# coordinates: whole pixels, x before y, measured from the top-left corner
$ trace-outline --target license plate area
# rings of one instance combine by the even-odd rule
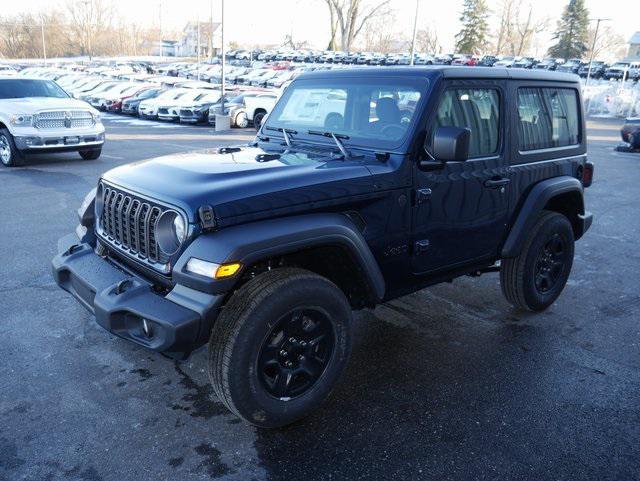
[[[65,137],[64,140],[64,144],[67,145],[72,145],[77,144],[80,142],[80,138],[77,136],[74,136],[70,137]]]

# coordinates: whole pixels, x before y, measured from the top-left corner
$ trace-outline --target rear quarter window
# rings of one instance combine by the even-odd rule
[[[517,98],[518,116],[518,147],[521,152],[575,146],[580,144],[580,120],[578,91],[571,88],[539,87],[518,88]]]

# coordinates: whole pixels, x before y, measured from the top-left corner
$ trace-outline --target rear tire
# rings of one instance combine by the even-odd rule
[[[294,268],[279,268],[261,274],[247,282],[228,301],[214,325],[210,339],[208,371],[215,392],[220,400],[234,413],[252,425],[269,428],[280,427],[301,419],[317,408],[330,393],[347,363],[351,348],[351,308],[342,291],[329,280],[306,270]]]
[[[247,128],[249,125],[249,121],[246,112],[241,112],[236,115],[234,123],[235,123],[236,127],[241,128]]]
[[[254,124],[255,130],[257,131],[260,129],[263,119],[266,114],[263,112],[257,112],[259,113],[255,113],[253,122]]]
[[[79,153],[83,160],[95,160],[99,158],[101,154],[102,148],[96,148],[98,149],[80,150]]]
[[[517,257],[502,260],[500,275],[501,287],[506,299],[516,307],[531,311],[541,311],[545,309],[555,301],[564,289],[571,270],[574,254],[574,237],[571,223],[564,215],[549,211],[543,211],[527,237],[521,252]]]
[[[17,166],[22,164],[24,157],[21,151],[17,149],[12,134],[5,128],[0,128],[0,160],[4,166],[9,167]]]

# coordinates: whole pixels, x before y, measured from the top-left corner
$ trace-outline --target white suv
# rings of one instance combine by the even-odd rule
[[[0,161],[6,166],[13,166],[19,164],[27,153],[38,153],[72,151],[78,151],[82,158],[88,160],[96,159],[100,156],[105,136],[105,130],[100,120],[98,111],[84,102],[72,98],[52,80],[12,77],[0,78]]]

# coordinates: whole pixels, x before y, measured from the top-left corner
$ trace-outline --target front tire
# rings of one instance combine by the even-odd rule
[[[23,161],[24,157],[21,151],[17,149],[12,135],[7,129],[3,128],[0,131],[0,160],[5,167],[12,167],[20,165]]]
[[[517,257],[503,260],[500,272],[501,287],[504,295],[510,303],[519,308],[531,311],[541,311],[545,309],[555,301],[564,289],[571,270],[574,254],[574,237],[571,223],[564,215],[549,211],[543,211],[527,237],[521,252]]]
[[[233,295],[214,324],[209,345],[209,376],[218,398],[234,413],[249,423],[259,427],[271,428],[284,426],[305,417],[319,406],[330,393],[347,363],[351,348],[351,309],[345,296],[337,286],[325,278],[305,270],[293,268],[279,268],[259,275],[248,282]]]
[[[102,148],[95,148],[97,149],[81,150],[79,152],[80,156],[85,160],[95,160],[99,158],[101,154]]]
[[[246,112],[241,112],[236,115],[235,120],[235,125],[239,128],[247,128],[249,125],[249,121]]]
[[[257,132],[260,128],[266,113],[262,112],[258,112],[256,113],[255,113],[253,122],[254,124],[255,129]]]

